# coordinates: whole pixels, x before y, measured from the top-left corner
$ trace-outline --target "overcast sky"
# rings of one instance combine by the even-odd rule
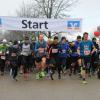
[[[78,4],[73,7],[69,13],[70,14],[72,18],[82,18],[83,20],[82,31],[86,31],[91,32],[95,29],[96,29],[96,26],[99,25],[100,25],[100,0],[79,0]],[[0,0],[0,16],[15,16],[15,13],[16,9],[17,9],[21,6],[23,1],[26,2],[31,1],[29,0]]]

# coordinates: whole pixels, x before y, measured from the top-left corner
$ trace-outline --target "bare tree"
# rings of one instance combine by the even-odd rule
[[[23,1],[22,5],[19,10],[16,11],[17,15],[23,17],[40,17],[45,18],[43,17],[48,18],[66,18],[67,15],[68,17],[68,13],[67,13],[71,8],[72,6],[76,4],[78,0],[32,0],[32,2],[27,4],[26,5]]]
[[[65,17],[69,16],[67,12],[72,8],[70,7],[74,7],[72,6],[77,3],[78,0],[32,0],[32,2],[28,4],[23,3],[23,4],[19,10],[17,10],[17,15],[21,17],[25,17],[40,18],[55,18],[53,19],[62,18],[67,18]],[[49,32],[48,38],[49,38],[53,37],[51,36],[51,32]]]
[[[69,12],[67,11],[71,9],[68,8],[70,8],[74,5],[73,4],[77,3],[78,0],[33,0],[33,3],[35,1],[36,6],[37,4],[37,9],[39,9],[41,11],[42,17],[51,18],[63,18],[67,16],[69,15],[65,12]]]

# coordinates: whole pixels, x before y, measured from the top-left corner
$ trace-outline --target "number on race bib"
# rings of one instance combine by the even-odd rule
[[[40,50],[39,53],[44,53],[44,48]]]
[[[62,53],[66,53],[66,50],[62,50]]]
[[[52,49],[52,53],[58,53],[58,49]]]
[[[90,55],[90,50],[85,50],[84,53],[84,55]]]
[[[5,60],[5,56],[1,56],[1,59]]]

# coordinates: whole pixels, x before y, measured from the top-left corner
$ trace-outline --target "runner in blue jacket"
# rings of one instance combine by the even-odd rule
[[[61,74],[60,74],[62,70],[63,73],[63,69],[66,65],[66,61],[67,57],[71,56],[69,54],[70,49],[68,43],[66,42],[66,38],[64,37],[62,37],[61,42],[59,45],[59,78],[61,78]]]

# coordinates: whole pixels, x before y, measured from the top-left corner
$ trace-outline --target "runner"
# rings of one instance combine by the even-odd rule
[[[53,39],[48,39],[47,44],[47,57],[46,64],[47,66],[45,70],[46,70],[47,76],[46,74],[46,79],[50,79],[51,77],[50,78],[51,69],[50,58],[51,60],[50,53],[50,49],[53,41],[51,40]]]
[[[53,81],[53,73],[54,75],[56,68],[58,72],[58,78],[60,79],[61,78],[60,71],[61,70],[59,64],[59,56],[58,58],[59,50],[59,45],[58,38],[59,37],[55,36],[52,44],[51,45],[50,52],[49,50],[50,54],[50,60],[51,74],[51,78]]]
[[[35,45],[35,57],[36,55],[35,59],[35,63],[37,70],[36,79],[41,79],[45,77],[45,73],[44,70],[46,67],[46,56],[47,44],[45,40],[44,42],[43,36],[42,32],[40,35],[39,33],[38,40]]]
[[[10,68],[11,66],[10,75],[12,76],[13,80],[17,81],[17,80],[16,76],[17,78],[19,64],[18,63],[18,58],[20,49],[17,41],[14,41],[14,43],[10,48]]]
[[[70,49],[68,43],[66,42],[66,38],[64,37],[62,37],[61,42],[59,45],[59,65],[58,69],[59,73],[58,71],[59,75],[59,79],[61,79],[61,70],[64,74],[64,69],[66,69],[66,61],[67,57],[71,56],[69,54]]]
[[[80,71],[78,64],[78,62],[79,56],[77,52],[78,46],[81,41],[81,36],[77,36],[77,39],[74,43],[73,41],[70,47],[70,48],[72,52],[70,55],[71,56],[71,60],[70,73],[69,75],[71,76],[73,72],[75,75],[78,71],[79,74],[79,69]]]
[[[5,54],[8,47],[6,43],[8,42],[6,41],[2,41],[2,43],[0,45],[0,67],[1,75],[3,76],[4,75],[5,63],[6,58]]]
[[[88,34],[86,31],[83,35],[84,40],[81,42],[80,43],[78,49],[78,53],[82,58],[78,60],[80,68],[81,68],[81,73],[83,80],[83,84],[86,84],[87,83],[86,78],[86,74],[89,73],[90,75],[90,69],[91,57],[91,53],[92,55],[95,50],[96,50],[92,42],[92,40],[91,42],[88,38]],[[93,51],[92,49],[93,47]]]
[[[29,37],[27,36],[25,36],[25,40],[24,43],[21,44],[21,53],[22,57],[21,64],[21,68],[24,69],[24,79],[27,80],[28,80],[29,76],[30,65],[30,61],[31,53],[33,48],[29,40]]]
[[[91,61],[91,67],[92,75],[94,75],[96,70],[98,66],[98,57],[99,45],[98,46],[96,38],[93,38],[92,40],[93,44],[97,50],[98,51],[96,51],[92,54]]]

